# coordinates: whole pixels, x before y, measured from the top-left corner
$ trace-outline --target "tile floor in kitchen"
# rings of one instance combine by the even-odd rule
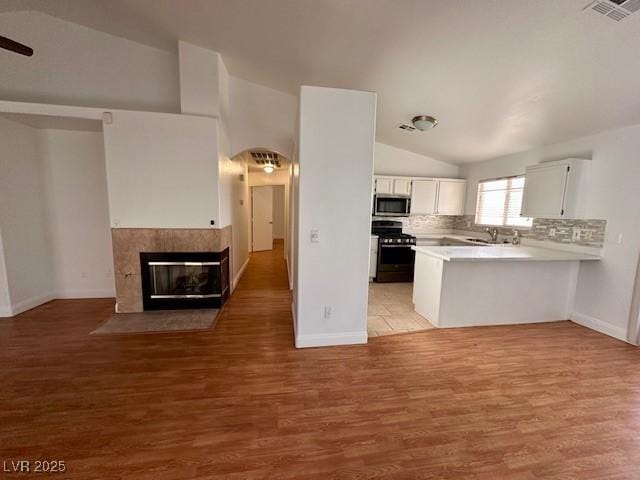
[[[429,321],[415,312],[412,300],[413,283],[369,283],[368,332],[369,337],[380,336],[435,328]]]

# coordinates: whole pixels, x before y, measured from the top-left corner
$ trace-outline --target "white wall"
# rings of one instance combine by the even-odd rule
[[[231,195],[233,258],[233,286],[234,289],[249,258],[249,233],[250,211],[250,203],[248,179],[248,170],[247,163],[243,157],[232,159],[233,171],[231,177]]]
[[[302,86],[300,104],[299,161],[298,234],[298,270],[296,308],[296,343],[297,347],[357,343],[366,343],[369,248],[362,248],[370,242],[370,194],[372,186],[376,108],[376,93]],[[318,229],[319,243],[310,243],[311,231]],[[325,307],[331,308],[331,318],[324,318]]]
[[[2,239],[2,232],[0,228],[0,318],[4,317],[8,317],[12,315],[11,303],[9,293],[9,287],[4,256],[4,249]]]
[[[210,220],[215,220],[215,228],[230,225],[232,215],[225,213],[221,219],[218,185],[219,177],[218,127],[216,119],[205,117],[139,112],[113,111],[113,123],[104,126],[106,160],[111,227],[128,228],[210,228]]]
[[[220,114],[219,71],[220,56],[217,52],[185,42],[179,40],[180,101],[181,105],[181,113],[186,114],[201,115],[218,117]]]
[[[377,142],[375,146],[375,153],[374,170],[375,174],[380,175],[415,176],[436,177],[457,177],[459,174],[459,166],[437,160],[426,156],[381,143]]]
[[[230,119],[229,126],[231,138],[232,153],[235,155],[245,150],[261,147],[274,150],[290,159],[294,138],[294,134],[297,106],[297,97],[284,93],[233,76],[229,78],[230,112]]]
[[[0,71],[0,98],[8,100],[117,108],[179,112],[179,83],[178,60],[176,55],[40,13],[34,12],[10,12],[0,14],[0,30],[2,34],[34,47],[35,55],[31,57],[3,53]]]
[[[60,298],[90,298],[115,296],[111,237],[109,218],[103,136],[101,132],[88,132],[65,130],[43,130],[39,132],[46,187],[46,211],[48,223],[56,296]]]
[[[589,218],[607,220],[607,231],[602,262],[583,262],[580,269],[573,319],[608,334],[621,338],[625,337],[628,323],[636,265],[640,248],[640,205],[637,201],[638,186],[640,182],[640,163],[637,156],[640,151],[640,125],[582,138],[572,141],[540,148],[464,167],[461,172],[468,180],[466,210],[468,214],[474,214],[478,180],[524,173],[526,166],[544,161],[555,160],[569,157],[592,158],[591,176],[586,201],[586,211]],[[621,234],[622,242],[617,242]]]
[[[53,298],[54,286],[50,256],[49,237],[46,225],[47,220],[45,210],[45,190],[42,165],[39,153],[37,131],[30,127],[0,118],[0,143],[2,150],[0,157],[0,227],[2,234],[2,242],[8,287],[8,296],[13,314],[19,313],[38,304]],[[6,299],[6,292],[0,296]]]
[[[273,239],[284,239],[285,233],[285,189],[284,185],[280,186],[273,186]]]

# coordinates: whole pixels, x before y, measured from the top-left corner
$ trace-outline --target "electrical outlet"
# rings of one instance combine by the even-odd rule
[[[572,241],[578,241],[582,238],[581,237],[582,230],[578,228],[574,228],[572,232]]]
[[[82,271],[81,274],[81,278],[83,279],[87,279],[88,277],[88,272],[84,271]]]
[[[332,314],[332,307],[330,306],[324,306],[323,314],[323,318],[326,319],[327,319],[331,318]]]
[[[554,238],[556,235],[556,229],[554,228],[550,228],[549,231],[548,235],[550,238]]]

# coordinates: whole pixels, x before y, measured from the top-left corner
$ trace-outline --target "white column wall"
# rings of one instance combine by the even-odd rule
[[[370,194],[372,185],[376,107],[376,93],[316,87],[302,87],[300,103],[299,163],[300,172],[297,219],[299,226],[297,234],[298,249],[296,311],[297,328],[296,343],[297,347],[366,343],[369,249],[364,247],[370,242]],[[315,230],[318,234],[318,243],[311,243],[311,233]]]

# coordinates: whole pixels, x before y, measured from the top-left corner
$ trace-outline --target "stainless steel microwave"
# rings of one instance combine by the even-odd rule
[[[388,195],[378,194],[374,196],[374,202],[373,215],[376,216],[394,216],[393,217],[408,216],[410,212],[410,197],[406,196]]]

